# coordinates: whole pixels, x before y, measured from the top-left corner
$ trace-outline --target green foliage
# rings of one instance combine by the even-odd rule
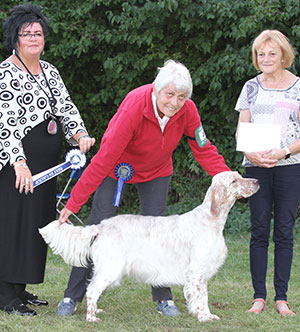
[[[249,234],[251,225],[250,222],[250,212],[248,208],[245,207],[247,206],[245,203],[246,199],[245,201],[237,202],[235,204],[231,210],[228,217],[224,230],[224,234],[229,234],[233,235],[242,234]]]
[[[138,86],[152,82],[157,72],[157,68],[170,58],[183,62],[190,70],[194,84],[193,99],[198,107],[207,136],[217,147],[231,168],[243,172],[240,153],[236,153],[234,137],[238,115],[234,108],[241,89],[245,81],[257,73],[251,63],[251,42],[264,29],[278,29],[288,36],[296,51],[300,48],[300,28],[298,22],[300,7],[299,1],[289,0],[257,0],[247,1],[225,0],[90,0],[57,1],[53,0],[40,0],[32,2],[42,5],[45,13],[51,18],[51,30],[47,38],[44,58],[58,67],[74,101],[79,108],[90,134],[96,137],[98,145],[110,119],[127,93]],[[188,139],[184,138],[174,154],[174,178],[171,189],[170,204],[178,204],[178,197],[185,199],[179,189],[188,193],[193,188],[202,192],[206,192],[209,177],[193,159],[187,143]],[[4,21],[9,9],[21,1],[1,0],[0,23]],[[137,203],[134,191],[127,201],[125,209],[129,209]],[[0,42],[0,60],[5,59],[9,55]],[[297,56],[292,69],[296,74],[300,67],[300,60]],[[184,182],[188,177],[201,181]],[[64,151],[69,148],[65,144]]]

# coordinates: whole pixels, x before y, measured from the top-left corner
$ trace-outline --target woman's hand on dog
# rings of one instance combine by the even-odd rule
[[[69,217],[72,213],[73,212],[67,209],[68,208],[63,208],[60,213],[59,220],[59,226],[63,225],[62,224],[66,222],[66,223],[70,223]]]

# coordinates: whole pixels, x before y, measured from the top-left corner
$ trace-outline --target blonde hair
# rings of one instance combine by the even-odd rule
[[[265,30],[259,34],[254,41],[252,47],[252,59],[254,67],[258,70],[260,70],[258,65],[257,56],[257,50],[264,45],[268,41],[276,43],[281,49],[283,56],[283,61],[282,66],[283,68],[287,68],[291,66],[295,57],[295,52],[288,39],[284,34],[277,30]]]

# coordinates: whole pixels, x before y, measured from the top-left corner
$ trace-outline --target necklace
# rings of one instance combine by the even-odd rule
[[[48,124],[47,128],[47,132],[51,135],[55,135],[57,132],[57,125],[56,118],[54,114],[54,108],[57,102],[50,87],[49,83],[42,67],[40,63],[39,64],[41,69],[47,86],[50,92],[51,96],[50,97],[41,85],[36,79],[35,77],[28,68],[17,53],[17,51],[15,54],[19,61],[20,61],[31,77],[38,85],[39,87],[44,93],[47,97],[48,98],[51,109],[50,115],[51,119]]]

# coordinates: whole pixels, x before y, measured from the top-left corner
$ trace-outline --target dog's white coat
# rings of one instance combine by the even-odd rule
[[[118,286],[123,276],[130,276],[154,286],[162,286],[183,285],[184,295],[186,299],[189,312],[198,318],[201,322],[220,318],[211,314],[208,305],[207,281],[214,275],[225,260],[227,251],[223,235],[223,229],[229,212],[236,200],[242,197],[249,197],[259,189],[258,180],[242,178],[237,172],[222,172],[214,177],[202,204],[191,211],[181,215],[175,215],[164,217],[159,217],[132,215],[119,215],[102,221],[101,224],[83,227],[64,224],[58,227],[58,221],[54,221],[45,227],[39,230],[45,240],[56,254],[60,254],[67,263],[74,266],[87,266],[90,259],[94,263],[94,273],[87,290],[87,321],[97,321],[97,300],[107,287]]]

